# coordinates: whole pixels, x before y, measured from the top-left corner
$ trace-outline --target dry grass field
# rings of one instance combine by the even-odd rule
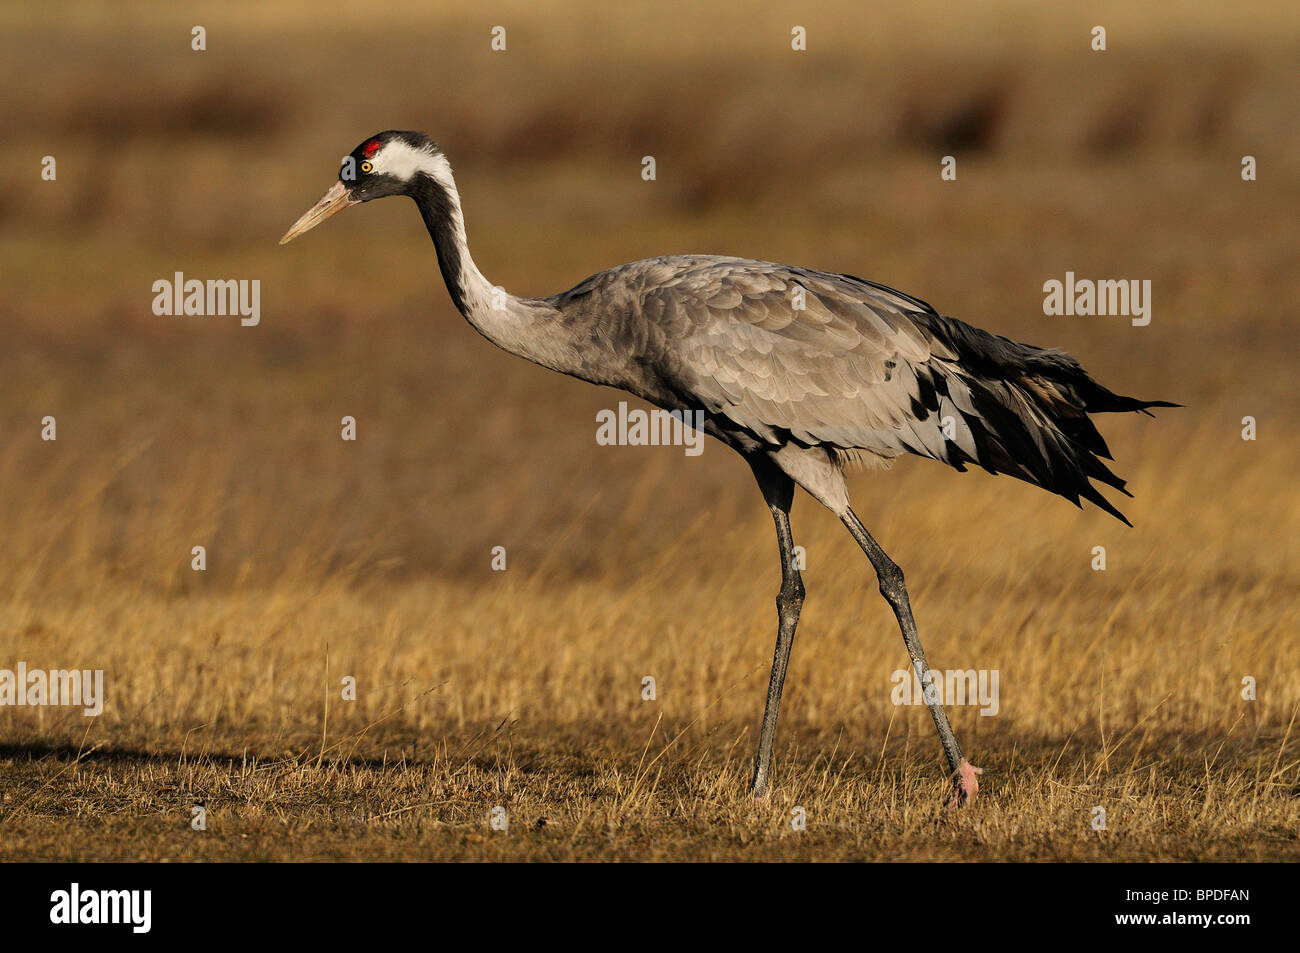
[[[1300,14],[1286,4],[1096,4],[1078,12],[1017,0],[969,8],[892,0],[868,18],[846,0],[806,10],[728,1],[678,7],[508,1],[491,6],[382,2],[325,12],[316,4],[22,4],[0,10],[0,170],[0,667],[103,669],[107,699],[97,719],[70,708],[0,708],[0,860],[1300,860],[1300,512],[1296,366],[1300,231]],[[428,130],[455,164],[477,263],[491,279],[520,294],[550,294],[618,262],[673,252],[729,253],[859,274],[905,290],[968,322],[1033,344],[1063,346],[1112,390],[1185,407],[1098,421],[1136,498],[1120,502],[1135,529],[1021,483],[913,458],[851,478],[856,511],[906,572],[922,638],[935,668],[997,670],[1000,711],[948,708],[972,761],[986,770],[972,811],[944,811],[945,767],[926,709],[891,703],[891,676],[908,658],[867,561],[831,515],[801,495],[792,514],[809,590],[789,673],[770,803],[745,796],[775,634],[778,566],[770,519],[744,462],[714,442],[695,458],[678,448],[597,446],[595,414],[625,396],[554,375],[491,348],[452,309],[419,217],[405,200],[356,208],[284,249],[275,241],[334,179],[338,157],[385,127]],[[151,284],[174,274],[261,280],[261,322],[153,315]],[[1065,274],[1152,280],[1152,320],[1043,316],[1043,283]],[[1093,24],[1108,26],[1108,51],[1088,49]],[[808,27],[808,51],[790,50],[792,25]],[[940,181],[941,156],[957,157],[957,181]],[[1256,156],[1259,181],[1241,180],[1241,156]],[[507,52],[489,50],[495,24],[507,26]],[[207,27],[207,51],[189,49],[194,24]],[[340,440],[342,416],[356,417],[358,440]],[[657,180],[641,180],[641,156],[656,156]],[[41,181],[44,155],[57,157],[57,180]],[[207,571],[191,570],[193,546],[206,546]],[[508,831],[488,826],[493,807],[507,809]],[[207,830],[191,830],[193,806],[206,807]]]

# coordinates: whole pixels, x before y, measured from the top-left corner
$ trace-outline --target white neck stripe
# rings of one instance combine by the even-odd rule
[[[385,145],[371,158],[375,174],[387,174],[408,183],[418,173],[423,173],[431,177],[450,193],[454,195],[456,191],[450,165],[443,154],[424,148],[415,147],[400,139],[394,139]]]

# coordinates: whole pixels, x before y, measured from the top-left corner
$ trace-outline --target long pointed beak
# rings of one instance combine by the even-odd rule
[[[353,204],[358,204],[358,201],[351,198],[347,189],[342,181],[337,181],[316,204],[297,220],[279,241],[280,246],[285,244],[302,234],[310,230],[332,215]]]

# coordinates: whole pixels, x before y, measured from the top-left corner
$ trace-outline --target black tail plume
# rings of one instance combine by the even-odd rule
[[[1075,359],[1062,351],[1021,344],[950,318],[933,314],[916,316],[937,339],[958,355],[955,369],[969,388],[974,414],[962,413],[973,434],[980,464],[990,472],[1008,474],[1047,489],[1079,505],[1085,499],[1131,527],[1131,522],[1094,487],[1093,480],[1131,496],[1124,482],[1102,462],[1112,458],[1109,449],[1088,414],[1138,411],[1152,417],[1149,408],[1182,406],[1168,401],[1147,401],[1115,394],[1093,380]]]

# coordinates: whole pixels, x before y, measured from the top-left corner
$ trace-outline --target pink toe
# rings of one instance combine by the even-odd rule
[[[973,805],[979,788],[977,777],[984,770],[973,766],[967,761],[963,759],[953,777],[953,796],[949,803],[950,808]]]

